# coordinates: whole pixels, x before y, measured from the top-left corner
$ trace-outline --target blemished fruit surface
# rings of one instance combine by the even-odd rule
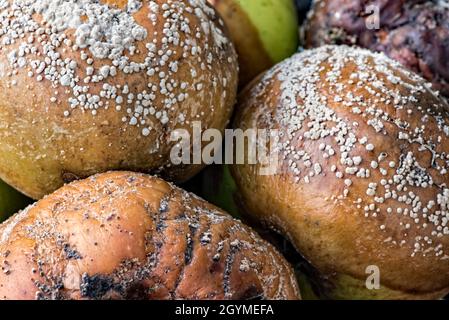
[[[3,36],[0,63],[3,67],[0,81],[0,178],[18,190],[35,199],[39,199],[71,181],[109,170],[127,170],[158,174],[171,181],[180,183],[188,180],[202,169],[202,164],[174,164],[170,153],[180,141],[172,139],[172,133],[188,131],[191,137],[193,121],[200,121],[203,130],[214,128],[223,131],[232,113],[236,98],[238,81],[238,61],[234,47],[216,11],[206,1],[170,0],[138,1],[101,0],[58,1],[48,0],[10,0],[0,6],[0,22]]]
[[[411,70],[421,75],[433,84],[433,88],[440,91],[444,96],[449,97],[449,60],[445,57],[449,57],[449,1],[443,1],[397,0],[393,1],[377,0],[368,1],[362,0],[315,0],[305,25],[305,45],[308,49],[326,44],[343,44],[360,46],[375,51],[383,52],[391,58],[399,62]]]
[[[3,255],[2,268],[0,275],[0,299],[39,299],[98,300],[103,299],[162,300],[259,299],[266,300],[301,299],[292,267],[279,252],[252,229],[220,209],[189,193],[156,177],[130,172],[109,172],[69,184],[12,217],[0,225],[0,251]]]
[[[0,222],[4,220],[12,214],[24,208],[29,204],[31,200],[26,197],[2,181],[0,179]]]
[[[290,56],[297,50],[299,43],[297,11],[293,0],[207,0],[214,5],[224,20],[229,30],[239,56],[240,69],[240,86],[245,85],[261,72],[269,68],[275,64]]]
[[[345,46],[325,46],[295,55],[276,66],[241,93],[233,127],[244,131],[251,128],[277,130],[279,139],[270,146],[279,161],[277,174],[262,175],[262,163],[231,164],[231,172],[238,188],[238,196],[252,219],[279,232],[290,240],[294,247],[317,271],[315,279],[325,297],[335,299],[431,299],[444,297],[449,291],[449,195],[447,171],[449,164],[446,159],[449,139],[449,121],[448,104],[430,88],[430,83],[392,59],[365,49]]]

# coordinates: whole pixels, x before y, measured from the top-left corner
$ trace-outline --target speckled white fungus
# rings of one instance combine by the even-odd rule
[[[183,58],[195,58],[203,70],[212,69],[213,57],[211,50],[220,50],[229,42],[214,22],[215,12],[207,4],[207,0],[166,0],[162,1],[129,0],[124,8],[113,7],[96,0],[14,0],[0,2],[0,25],[1,47],[7,56],[12,70],[26,69],[29,77],[41,81],[48,81],[57,92],[49,102],[69,106],[59,112],[68,118],[74,109],[82,109],[94,115],[112,105],[115,111],[127,110],[126,121],[129,125],[140,127],[143,136],[147,136],[155,120],[164,125],[171,121],[183,122],[179,118],[169,119],[170,111],[188,98],[190,90],[203,91],[203,80],[193,66],[185,64]],[[145,74],[141,81],[148,81],[148,90],[137,92],[127,86],[116,85],[115,77],[131,76]],[[154,30],[147,29],[136,22],[134,15],[143,10],[148,13],[148,18],[154,26]],[[179,81],[178,71],[187,67],[192,67],[191,75],[187,74]],[[220,82],[224,86],[230,79],[218,77],[210,80],[215,83]],[[74,58],[61,58],[61,52],[73,52]],[[192,16],[199,20],[199,25],[193,29],[191,25]],[[146,50],[145,58],[133,59],[136,53],[143,54],[142,50]],[[11,79],[10,85],[17,84],[17,79]],[[98,83],[102,83],[102,90],[97,89]],[[78,61],[83,61],[83,67]]]
[[[397,219],[382,219],[379,228],[389,238],[388,243],[403,246],[408,238],[415,243],[410,256],[432,254],[443,259],[449,259],[449,248],[444,248],[438,239],[449,236],[449,186],[444,183],[445,175],[449,166],[449,156],[442,144],[449,142],[449,115],[443,100],[434,99],[433,105],[422,105],[419,99],[423,95],[435,95],[424,80],[382,54],[377,54],[361,49],[354,49],[344,46],[325,46],[298,54],[276,66],[261,79],[262,83],[276,77],[280,84],[280,95],[275,117],[277,124],[286,131],[277,148],[295,182],[311,184],[317,178],[330,173],[337,178],[334,183],[342,193],[330,196],[331,201],[343,201],[354,192],[362,191],[363,200],[357,201],[356,206],[364,216],[370,219],[386,217],[396,214],[407,223],[394,224]],[[398,132],[397,140],[403,154],[397,155],[392,152],[393,146],[382,144],[382,136],[389,136],[393,132]],[[352,72],[349,76],[343,75],[343,69],[348,70],[348,65]],[[345,107],[351,118],[338,112]],[[315,145],[316,155],[309,155],[310,148]],[[424,235],[411,240],[409,234]],[[422,159],[429,159],[429,165],[424,167]],[[433,237],[433,242],[424,240],[424,236]],[[433,194],[436,198],[430,199],[425,194]],[[329,148],[335,149],[334,153],[326,152]]]

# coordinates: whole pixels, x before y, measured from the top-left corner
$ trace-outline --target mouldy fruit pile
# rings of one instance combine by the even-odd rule
[[[262,0],[0,0],[0,220],[0,299],[440,299],[449,293],[449,105],[447,101],[449,41],[449,4],[445,1],[338,1]],[[241,149],[223,147],[214,155],[215,165],[205,161],[174,161],[175,156],[196,157],[212,141],[181,138],[194,137],[199,127],[201,137],[255,129],[270,133],[271,140],[246,140],[266,151],[275,170],[266,174],[266,162],[222,163],[220,156],[236,159]]]

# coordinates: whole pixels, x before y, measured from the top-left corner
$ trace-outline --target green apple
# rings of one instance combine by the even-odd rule
[[[298,20],[296,8],[293,0],[208,0],[217,10],[224,20],[239,55],[240,71],[240,86],[245,85],[260,73],[295,53],[299,45]]]
[[[298,282],[298,284],[300,288],[301,296],[303,300],[321,300],[318,296],[314,291],[313,287],[309,278],[304,274],[299,271],[295,270],[296,278]]]
[[[24,209],[27,205],[31,203],[31,200],[14,189],[2,181],[0,179],[0,221],[3,221],[11,215],[22,209]]]

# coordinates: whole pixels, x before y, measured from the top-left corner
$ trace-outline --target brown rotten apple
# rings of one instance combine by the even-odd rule
[[[393,299],[442,298],[449,292],[449,134],[449,116],[447,103],[432,91],[428,82],[382,54],[345,46],[323,46],[294,56],[272,69],[242,93],[234,126],[244,130],[251,128],[279,130],[279,140],[272,149],[278,153],[279,164],[277,173],[272,175],[260,175],[261,164],[232,165],[231,170],[239,190],[238,194],[248,214],[289,238],[296,248],[318,272],[315,279],[326,297],[335,298]]]
[[[2,3],[0,11],[1,37],[0,63],[2,67],[0,74],[0,178],[26,194],[36,199],[50,193],[69,181],[109,170],[124,169],[146,172],[159,172],[171,180],[184,181],[198,172],[201,166],[174,166],[170,159],[170,151],[177,141],[170,141],[171,133],[178,129],[191,130],[193,121],[200,120],[204,129],[211,128],[223,130],[229,120],[235,100],[238,73],[237,56],[214,10],[205,0],[107,1],[82,0],[78,1],[28,0],[13,0]]]
[[[214,206],[158,178],[127,172],[113,172],[99,175],[67,185],[0,225],[0,249],[2,268],[0,275],[0,299],[275,299],[300,299],[296,281],[290,266],[278,252],[249,228]]]

